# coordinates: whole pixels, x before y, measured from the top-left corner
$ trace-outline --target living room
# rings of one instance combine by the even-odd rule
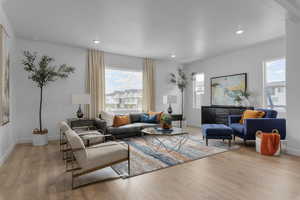
[[[1,81],[0,174],[4,180],[0,187],[0,195],[4,199],[43,199],[47,198],[66,199],[194,199],[198,198],[213,199],[296,199],[300,197],[299,188],[300,138],[297,132],[300,108],[297,100],[300,96],[298,87],[299,62],[300,2],[290,0],[260,1],[232,0],[228,2],[212,1],[170,1],[153,3],[147,0],[126,2],[114,1],[70,2],[28,0],[30,1],[2,0],[0,4],[1,44]],[[266,135],[277,136],[277,146],[271,157],[264,155],[263,140]],[[89,153],[94,153],[92,162],[82,161],[73,143],[79,137],[85,153],[87,161]],[[45,55],[51,61],[47,72],[42,70],[35,74],[33,67],[42,68],[38,61]],[[40,75],[51,71],[53,76],[46,84]],[[237,115],[244,116],[243,120],[235,119]],[[257,116],[246,116],[246,112]],[[79,172],[73,165],[79,166]],[[105,155],[110,150],[110,156]]]

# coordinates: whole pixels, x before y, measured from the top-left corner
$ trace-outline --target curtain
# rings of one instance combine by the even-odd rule
[[[0,126],[2,125],[3,119],[3,87],[3,71],[5,63],[4,43],[4,39],[5,35],[3,26],[0,23]]]
[[[87,93],[89,93],[91,97],[91,101],[90,105],[86,105],[85,113],[87,117],[92,118],[97,118],[100,113],[100,112],[104,110],[105,102],[105,71],[104,56],[104,52],[102,51],[97,50],[93,49],[89,49],[88,52],[88,65],[86,83]]]
[[[155,65],[154,60],[149,58],[145,58],[144,60],[143,75],[143,111],[145,112],[154,111],[155,107],[155,96],[154,91],[155,93],[154,84],[154,69]]]

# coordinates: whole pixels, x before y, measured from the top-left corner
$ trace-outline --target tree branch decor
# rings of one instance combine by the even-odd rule
[[[72,67],[65,64],[63,64],[59,66],[53,65],[54,60],[55,59],[48,56],[44,55],[38,60],[38,57],[36,52],[32,53],[28,51],[24,51],[23,54],[25,58],[21,61],[24,66],[24,70],[28,72],[29,74],[28,78],[35,82],[37,86],[40,90],[39,115],[39,129],[35,129],[32,133],[39,134],[44,134],[48,132],[47,129],[43,129],[42,122],[42,111],[43,95],[43,91],[44,87],[48,85],[51,82],[53,82],[59,79],[64,79],[68,78],[71,73],[74,73],[75,69],[75,68]]]
[[[183,108],[184,102],[183,104],[184,96],[184,91],[188,84],[189,80],[186,74],[183,70],[182,68],[179,68],[178,67],[176,75],[175,73],[170,73],[170,83],[171,83],[177,86],[181,93],[181,110],[183,116]],[[193,80],[193,76],[195,75],[194,71],[192,74],[191,72],[191,80]]]

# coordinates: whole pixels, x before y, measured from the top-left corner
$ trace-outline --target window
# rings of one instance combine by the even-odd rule
[[[193,108],[200,109],[201,107],[201,97],[204,93],[204,74],[202,73],[198,73],[193,75]]]
[[[111,112],[119,114],[125,114],[131,112],[138,112],[142,110],[142,71],[123,70],[112,68],[107,67],[105,71],[105,84],[106,103],[105,110]]]
[[[286,64],[285,59],[276,59],[278,60],[268,61],[264,63],[264,94],[265,92],[264,99],[264,103],[266,107],[272,108],[277,110],[280,112],[285,112],[286,106]]]

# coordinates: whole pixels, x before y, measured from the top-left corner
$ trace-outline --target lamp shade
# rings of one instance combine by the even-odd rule
[[[175,95],[165,95],[167,96],[163,96],[163,103],[166,104],[176,104],[177,102],[177,96]]]
[[[72,94],[72,104],[90,104],[90,95],[88,94]]]

